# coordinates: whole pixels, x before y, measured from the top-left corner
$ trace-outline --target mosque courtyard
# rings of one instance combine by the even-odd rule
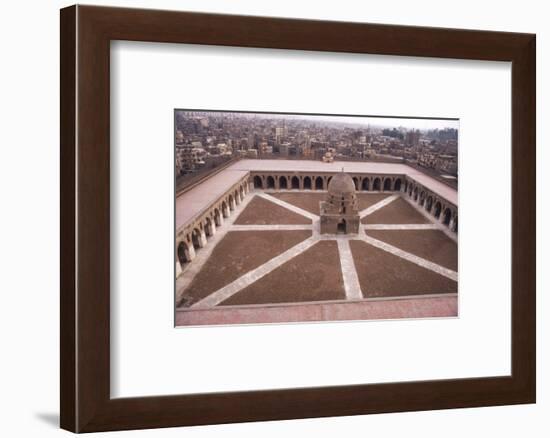
[[[327,196],[327,191],[254,189],[236,206],[233,214],[219,227],[207,246],[198,251],[192,263],[187,264],[176,281],[176,325],[232,324],[304,321],[350,320],[440,317],[458,316],[458,254],[456,234],[400,192],[357,192],[356,197],[360,223],[358,234],[320,234],[320,204]]]

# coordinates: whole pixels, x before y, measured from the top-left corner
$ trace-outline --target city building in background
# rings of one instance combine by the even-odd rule
[[[336,116],[327,117],[285,114],[245,113],[175,110],[176,178],[180,185],[203,173],[239,158],[266,159],[287,159],[314,160],[326,162],[339,161],[365,161],[402,163],[422,168],[432,176],[456,187],[458,176],[458,122],[451,120],[444,124],[440,119],[431,128],[429,120],[424,120],[415,127],[399,118],[388,119],[377,117],[345,117],[340,122]]]

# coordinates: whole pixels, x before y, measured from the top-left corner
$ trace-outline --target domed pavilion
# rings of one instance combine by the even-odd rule
[[[321,219],[320,226],[320,230],[321,234],[357,234],[359,231],[360,220],[354,182],[349,174],[344,173],[342,168],[342,172],[335,175],[331,178],[328,187],[328,192],[326,201],[320,203],[320,215]]]

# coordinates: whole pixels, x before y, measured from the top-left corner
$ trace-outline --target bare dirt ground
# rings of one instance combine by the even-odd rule
[[[327,199],[327,193],[325,192],[298,193],[286,192],[281,192],[277,193],[270,193],[270,195],[303,209],[311,213],[318,215],[320,214],[320,210],[319,203]],[[358,193],[357,196],[359,209],[360,211],[371,206],[390,195],[386,193],[371,193],[373,194]]]
[[[428,219],[427,219],[406,201],[400,197],[381,209],[362,219],[361,223],[380,224],[419,224],[430,223]]]
[[[319,215],[320,213],[319,203],[325,200],[327,195],[324,193],[315,192],[309,193],[301,193],[281,192],[279,193],[270,193],[269,195],[296,206],[305,210],[313,214]]]
[[[359,211],[363,210],[377,203],[391,195],[391,193],[358,193],[357,196]]]
[[[374,238],[385,242],[445,267],[456,271],[458,268],[458,251],[457,244],[442,232],[438,230],[394,230],[390,231],[384,230],[367,230],[366,234]]]
[[[457,293],[457,282],[429,270],[360,241],[349,241],[352,252],[362,292],[365,298],[374,297],[383,297],[428,294]]]
[[[256,282],[247,287],[220,304],[227,305],[263,304],[276,303],[317,301],[345,299],[345,295],[340,267],[340,263],[336,241],[321,241],[297,257],[284,264]]]
[[[260,197],[255,196],[245,209],[239,216],[235,222],[238,225],[277,225],[275,224],[286,225],[311,224],[311,220],[305,217],[273,203]]]
[[[325,240],[317,244],[229,298],[217,306],[276,304],[339,300],[346,300],[336,240]],[[311,236],[311,231],[271,231],[229,231],[216,247],[185,293],[180,307],[188,307]],[[350,246],[364,298],[456,293],[458,289],[456,282],[444,276],[363,242],[351,240]],[[452,270],[458,270],[458,257],[457,244],[439,230],[366,230],[367,235]],[[234,223],[238,225],[301,225],[312,224],[309,219],[260,197],[255,196]],[[374,224],[416,224],[431,223],[403,199],[398,198],[365,218],[364,222]],[[319,202],[326,198],[326,192],[297,193],[289,192],[278,192],[269,195],[315,214],[319,214]],[[363,210],[388,197],[392,193],[358,193],[359,209]]]
[[[207,261],[184,294],[183,306],[188,306],[235,280],[242,275],[257,267],[302,241],[311,236],[311,231],[238,231],[230,232],[220,241]]]

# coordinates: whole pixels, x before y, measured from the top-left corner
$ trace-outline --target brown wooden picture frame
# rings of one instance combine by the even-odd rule
[[[535,211],[535,35],[527,34],[337,22],[84,6],[73,6],[61,10],[61,190],[61,273],[60,309],[61,427],[76,432],[83,432],[332,416],[529,403],[535,403],[536,362],[535,335]],[[110,42],[114,40],[215,45],[498,61],[512,62],[512,160],[512,253],[511,376],[375,384],[110,399],[110,58]]]

